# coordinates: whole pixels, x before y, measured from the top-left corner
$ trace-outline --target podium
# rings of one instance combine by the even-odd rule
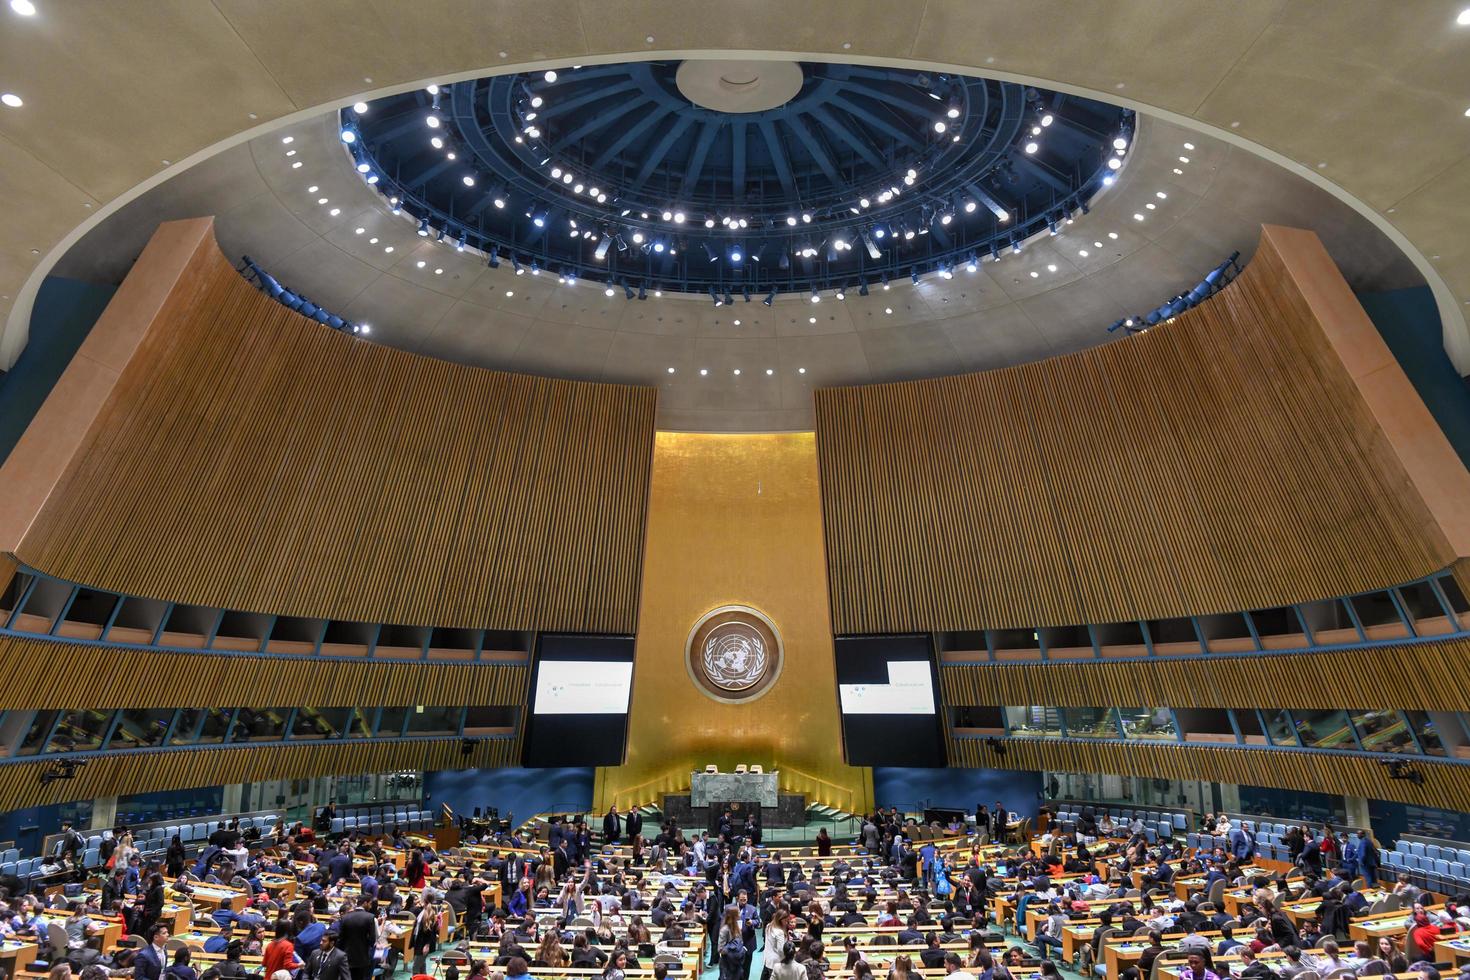
[[[715,773],[696,771],[691,774],[691,806],[698,808],[714,806],[724,803],[758,803],[761,807],[774,808],[778,805],[779,772],[759,773]]]

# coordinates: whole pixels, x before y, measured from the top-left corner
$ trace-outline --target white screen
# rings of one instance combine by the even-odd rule
[[[890,661],[887,665],[889,681],[885,684],[839,684],[841,709],[844,714],[933,714],[935,709],[930,666],[926,661]]]
[[[539,665],[533,713],[546,715],[569,714],[626,714],[630,696],[632,664],[628,662],[542,660]]]

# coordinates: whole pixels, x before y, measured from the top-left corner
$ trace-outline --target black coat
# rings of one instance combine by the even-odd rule
[[[377,935],[377,922],[372,914],[362,909],[355,909],[342,916],[338,924],[338,947],[346,956],[348,964],[354,968],[371,967]]]
[[[341,948],[335,948],[329,951],[319,947],[309,958],[302,976],[308,980],[350,980],[350,967],[347,956]]]

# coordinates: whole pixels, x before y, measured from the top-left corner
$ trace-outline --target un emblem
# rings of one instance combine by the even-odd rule
[[[712,610],[697,621],[690,633],[686,649],[686,666],[693,682],[706,695],[725,703],[743,703],[760,697],[775,681],[780,674],[782,653],[780,637],[773,623],[756,609],[741,605],[729,605]]]

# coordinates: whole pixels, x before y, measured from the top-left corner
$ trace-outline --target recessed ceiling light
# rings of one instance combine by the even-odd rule
[[[1087,249],[1078,249],[1078,255],[1082,257],[1088,257],[1089,253]]]
[[[885,315],[892,315],[893,311],[892,307],[885,307]]]
[[[354,231],[355,234],[360,235],[365,233],[365,227],[357,227]]]
[[[389,245],[384,248],[384,253],[391,253],[395,250],[393,246]]]
[[[426,260],[418,260],[416,263],[416,267],[421,269],[426,267]]]
[[[807,370],[803,367],[802,367],[798,369],[798,373],[801,374],[805,374]]]
[[[1149,210],[1155,210],[1156,206],[1153,202],[1149,202],[1144,206]]]
[[[809,323],[814,324],[817,322],[816,317],[812,316],[813,317],[809,317]]]
[[[297,150],[293,149],[288,150],[285,154],[287,158],[293,157],[297,154]]]
[[[1160,199],[1167,199],[1167,193],[1162,191],[1156,191],[1156,197]]]
[[[1039,273],[1035,271],[1030,271],[1030,277],[1035,278],[1039,278]]]
[[[339,215],[342,209],[339,208],[333,208],[329,211],[329,215],[334,217]]]
[[[435,275],[442,275],[444,270],[441,268],[437,268],[433,271]]]
[[[33,16],[36,12],[36,6],[29,0],[10,0],[11,9],[17,14],[24,16]]]
[[[1025,145],[1024,149],[1027,154],[1035,154],[1040,146],[1035,142],[1029,142]]]
[[[9,107],[14,108],[18,108],[23,106],[23,100],[17,94],[7,92],[0,95],[0,102]]]
[[[1190,162],[1190,158],[1186,156],[1181,155],[1178,159],[1180,163],[1184,164],[1188,164]]]
[[[1183,145],[1184,149],[1189,150],[1195,150],[1195,145],[1191,142],[1185,142]]]
[[[1140,213],[1134,213],[1133,218],[1137,221],[1141,221],[1145,220],[1145,216]]]
[[[289,135],[282,138],[281,142],[284,144],[289,144],[294,142],[294,137]]]
[[[292,169],[298,169],[302,167],[302,161],[296,161],[291,164]]]
[[[1470,8],[1466,8],[1459,13],[1456,20],[1457,25],[1462,26],[1470,26]]]
[[[736,326],[740,326],[742,321],[739,319],[734,319],[733,321],[733,325]]]
[[[326,197],[322,197],[317,200],[318,205],[323,205],[327,204],[329,199]]]
[[[741,375],[741,369],[735,368],[732,373],[736,376]]]
[[[707,376],[708,370],[702,367],[699,372],[701,376]]]
[[[1119,238],[1118,233],[1114,232],[1109,232],[1108,235],[1109,238],[1115,240]]]
[[[553,83],[557,81],[558,76],[556,71],[552,70],[548,70],[544,75],[544,80],[548,83]]]
[[[672,374],[676,373],[676,369],[672,366],[667,368],[667,373]]]
[[[369,108],[367,102],[358,101],[353,106],[353,110],[358,114],[363,114],[367,112]]]
[[[378,237],[375,236],[369,239],[370,244],[376,244],[380,241]]]
[[[309,193],[316,193],[319,189],[318,185],[310,185],[307,189]]]
[[[1054,273],[1058,271],[1058,267],[1054,264],[1048,264],[1047,268],[1048,272]]]
[[[511,298],[515,295],[513,290],[506,290],[505,293],[506,298]]]
[[[1183,171],[1181,169],[1176,167],[1177,168],[1173,168],[1173,173],[1176,175],[1182,175]]]

